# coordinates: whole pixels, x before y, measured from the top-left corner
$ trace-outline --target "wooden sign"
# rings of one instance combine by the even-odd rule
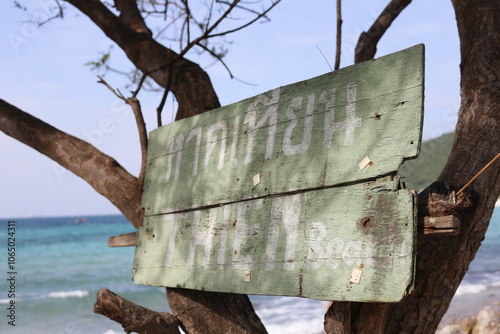
[[[409,49],[305,81],[282,87],[252,98],[159,128],[150,134],[147,168],[143,199],[145,218],[143,226],[139,228],[133,274],[134,283],[236,293],[298,296],[326,300],[379,301],[399,301],[413,286],[416,224],[415,195],[402,187],[396,173],[403,161],[417,156],[420,148],[423,107],[423,44]]]

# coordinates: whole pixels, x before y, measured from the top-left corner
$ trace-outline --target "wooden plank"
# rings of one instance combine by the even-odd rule
[[[233,202],[293,191],[328,187],[396,172],[403,160],[415,157],[419,153],[423,110],[423,44],[371,61],[339,70],[313,79],[282,87],[243,101],[159,128],[150,134],[143,204],[147,216]],[[254,176],[260,181],[254,185]]]
[[[397,302],[412,288],[415,250],[415,194],[407,190],[397,190],[399,183],[395,181],[375,182],[296,193],[289,196],[273,196],[203,209],[147,217],[143,226],[139,229],[133,273],[133,283],[156,286],[164,286],[235,293],[298,296],[322,300],[339,300]]]
[[[138,232],[136,231],[137,232],[133,232],[120,235],[116,236],[111,236],[108,240],[108,247],[124,247],[135,246]]]
[[[457,235],[460,231],[461,222],[459,218],[452,215],[437,217],[423,217],[422,221],[419,222],[419,232],[426,234],[444,234]]]

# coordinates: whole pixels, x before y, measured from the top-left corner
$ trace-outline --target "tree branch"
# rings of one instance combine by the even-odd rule
[[[146,34],[137,32],[113,14],[107,7],[97,0],[66,0],[90,18],[105,34],[119,45],[138,69],[147,74],[161,86],[165,88],[170,84],[171,90],[179,103],[179,108],[177,112],[177,119],[186,118],[221,106],[207,74],[196,64],[182,57],[178,57],[178,54],[160,44]],[[168,66],[175,60],[174,66]]]
[[[99,193],[109,199],[130,221],[136,227],[142,225],[143,213],[140,207],[142,191],[137,179],[126,171],[116,160],[103,153],[88,143],[57,129],[52,126],[0,99],[0,130],[12,137],[31,147],[50,158],[86,181]]]
[[[265,334],[267,332],[259,317],[256,314],[249,300],[248,296],[239,294],[223,293],[201,291],[185,289],[167,288],[167,297],[172,310],[174,314],[182,323],[182,328],[188,333],[197,333],[201,334],[208,333],[230,333],[247,334],[256,333]],[[218,313],[213,311],[218,309]]]
[[[201,44],[199,46],[209,53],[211,55],[218,61],[222,64],[228,73],[231,79],[235,78],[231,71],[227,64],[225,63],[221,57],[205,46]]]
[[[144,182],[145,175],[147,162],[147,154],[148,140],[146,126],[143,116],[142,110],[140,102],[137,98],[132,96],[126,99],[126,103],[131,106],[135,117],[139,135],[140,140],[141,154],[141,165],[140,172],[138,178],[138,182],[142,190]]]
[[[340,66],[341,49],[342,29],[342,21],[341,8],[341,4],[342,0],[337,0],[336,13],[337,11],[337,19],[336,40],[336,54],[334,70],[338,70]]]
[[[335,302],[334,300],[325,315],[324,326],[325,332],[329,334],[338,334],[351,333],[351,302]]]
[[[207,39],[210,34],[231,12],[235,7],[241,0],[234,0],[230,5],[228,9],[221,15],[217,21],[200,36],[186,46],[179,55],[179,56],[183,56],[184,55],[195,45],[196,45],[202,41],[202,40]]]
[[[97,296],[97,300],[94,306],[94,313],[100,314],[105,316],[112,320],[121,324],[127,333],[136,332],[140,334],[155,334],[159,333],[172,334],[180,334],[179,327],[180,323],[178,319],[166,312],[156,312],[137,305],[117,295],[111,291],[106,289],[99,289]]]
[[[137,6],[137,0],[114,0],[116,9],[120,12],[119,19],[131,28],[138,33],[143,33],[152,38],[152,32],[147,26]]]
[[[265,17],[269,11],[270,11],[276,6],[280,3],[281,0],[276,0],[263,12],[257,15],[254,19],[239,27],[219,33],[206,36],[208,37],[206,38],[211,38],[215,37],[222,36],[241,30],[249,26],[263,17]]]
[[[411,2],[411,0],[392,0],[380,15],[367,32],[363,32],[360,36],[355,49],[355,64],[359,63],[363,61],[369,60],[374,58],[377,48],[378,42],[392,23],[398,16]]]
[[[141,105],[139,100],[133,95],[132,97],[126,98],[118,90],[118,92],[114,89],[100,76],[98,76],[99,80],[98,83],[104,84],[107,88],[113,92],[116,96],[122,100],[132,108],[135,118],[138,129],[141,151],[141,165],[138,180],[139,185],[142,190],[144,182],[147,160],[147,151],[148,141],[146,125],[144,121]]]

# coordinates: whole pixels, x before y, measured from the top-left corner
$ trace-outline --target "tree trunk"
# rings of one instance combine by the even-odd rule
[[[473,209],[460,216],[461,224],[460,234],[455,236],[418,235],[415,290],[399,303],[382,305],[371,307],[372,304],[363,305],[357,314],[352,310],[351,328],[357,333],[431,333],[435,332],[484,237],[494,208],[494,204],[500,193],[500,169],[498,161],[472,184],[471,191],[475,196]],[[500,152],[500,20],[500,1],[480,0],[453,0],[458,26],[461,44],[461,104],[453,148],[448,161],[438,180],[448,185],[451,190],[458,190],[495,156]],[[377,330],[361,328],[360,325],[382,322],[383,326]],[[341,331],[328,330],[328,333],[345,333]],[[328,312],[326,321],[332,321],[327,317],[335,312]]]

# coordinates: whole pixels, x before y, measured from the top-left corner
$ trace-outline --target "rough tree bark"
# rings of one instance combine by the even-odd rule
[[[496,163],[473,183],[471,192],[475,194],[474,207],[460,216],[462,224],[460,234],[456,236],[418,235],[417,254],[416,286],[414,291],[399,303],[393,304],[376,304],[368,303],[361,305],[351,302],[351,331],[357,333],[433,333],[447,310],[453,296],[483,240],[494,208],[494,204],[500,193],[500,165]],[[456,15],[460,39],[461,63],[461,103],[454,143],[449,159],[438,180],[447,185],[450,191],[456,191],[465,184],[485,165],[500,152],[500,60],[500,1],[482,0],[452,0]],[[346,333],[332,327],[331,323],[346,322],[342,317],[335,317],[335,310],[330,310],[325,317],[325,327],[328,333]],[[346,308],[345,303],[333,303],[332,308]],[[426,210],[426,197],[418,200],[425,205],[418,210]],[[371,327],[378,323],[377,328]]]
[[[126,300],[112,292],[106,289],[100,289],[97,295],[97,300],[94,308],[94,312],[105,316],[121,324],[127,333],[135,332],[142,334],[155,334],[159,333],[170,334],[180,334],[179,327],[179,320],[169,313],[163,312],[156,312],[134,304]]]
[[[357,63],[368,60],[373,59],[377,50],[377,46],[378,42],[396,18],[411,2],[411,0],[392,0],[379,16],[367,32],[361,33],[355,51],[355,63]]]

